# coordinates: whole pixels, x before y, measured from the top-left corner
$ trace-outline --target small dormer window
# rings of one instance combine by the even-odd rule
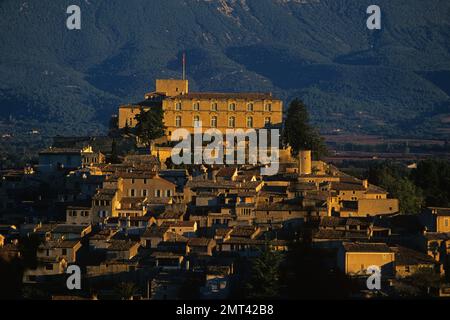
[[[236,111],[236,104],[234,103],[230,103],[229,106],[229,111]]]
[[[200,108],[200,103],[199,102],[195,102],[193,106],[193,110],[196,111],[198,111]]]
[[[182,110],[182,107],[181,102],[176,102],[175,107],[176,110],[178,111]]]

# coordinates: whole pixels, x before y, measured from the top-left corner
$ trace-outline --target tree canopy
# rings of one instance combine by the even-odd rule
[[[409,172],[403,167],[393,163],[387,162],[388,163],[383,163],[370,167],[368,175],[369,181],[386,189],[393,198],[399,198],[400,213],[407,214],[416,214],[420,212],[422,207],[425,203],[424,199],[423,192],[420,188],[416,186],[409,176]]]
[[[141,108],[141,112],[134,118],[138,121],[134,131],[144,145],[149,146],[152,140],[162,137],[164,134],[165,128],[163,120],[164,115],[162,108],[151,108],[150,110],[146,111]]]
[[[439,206],[446,207],[450,206],[450,161],[429,159],[429,160],[419,162],[416,169],[412,170],[411,177],[417,186],[424,190],[424,195],[428,206]]]
[[[257,258],[252,261],[251,273],[252,274],[250,279],[246,285],[246,289],[248,290],[248,298],[255,299],[269,299],[279,297],[280,285],[280,265],[284,257],[280,253],[273,251],[268,247],[266,247]]]
[[[326,147],[323,138],[318,133],[315,128],[312,127],[309,122],[309,115],[306,106],[300,99],[296,98],[290,104],[287,113],[283,135],[283,143],[291,146],[293,154],[297,155],[300,150],[312,150],[314,155],[318,158],[326,153]]]

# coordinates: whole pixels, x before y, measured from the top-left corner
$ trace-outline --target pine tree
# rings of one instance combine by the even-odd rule
[[[312,150],[314,155],[318,158],[326,154],[326,147],[322,137],[317,132],[309,123],[309,115],[306,107],[302,101],[296,98],[290,104],[287,113],[283,135],[284,144],[291,146],[294,155],[297,155],[300,150]]]
[[[279,297],[280,289],[280,265],[283,258],[280,253],[273,251],[268,246],[261,252],[260,256],[255,259],[252,264],[252,273],[251,278],[246,285],[246,288],[248,292],[247,296],[251,299],[271,299]]]
[[[165,127],[163,121],[163,116],[164,116],[162,108],[152,108],[145,112],[142,108],[140,113],[136,116],[137,124],[135,128],[136,135],[137,135],[142,143],[147,146],[150,146],[152,140],[159,138],[163,136],[165,131]]]

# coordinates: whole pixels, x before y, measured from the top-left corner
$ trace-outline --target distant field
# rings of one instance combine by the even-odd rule
[[[406,143],[410,146],[422,146],[426,145],[431,146],[445,146],[445,140],[419,139],[390,139],[375,135],[356,135],[350,134],[346,135],[342,135],[323,135],[324,139],[329,143],[340,144],[345,144],[349,143],[357,145],[371,145],[396,144],[406,144]]]

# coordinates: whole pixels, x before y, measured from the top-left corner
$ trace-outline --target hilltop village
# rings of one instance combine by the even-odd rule
[[[425,208],[420,215],[399,215],[399,202],[381,188],[342,172],[337,167],[313,158],[311,150],[301,150],[297,156],[292,156],[289,146],[280,150],[278,174],[262,177],[259,165],[186,165],[179,167],[170,165],[171,145],[166,141],[178,127],[192,132],[200,120],[206,129],[283,127],[283,102],[269,93],[191,93],[186,80],[156,80],[156,91],[146,94],[143,102],[121,106],[110,137],[55,137],[52,146],[39,152],[39,164],[21,169],[0,171],[0,255],[4,265],[18,265],[16,278],[11,277],[12,286],[16,283],[25,298],[70,299],[177,299],[181,298],[222,299],[233,297],[241,284],[253,275],[247,266],[267,250],[286,257],[300,245],[321,257],[320,265],[331,273],[342,275],[355,285],[351,296],[399,296],[409,284],[414,292],[414,284],[403,281],[426,269],[429,276],[445,277],[450,250],[450,208]],[[152,108],[160,108],[164,111],[165,137],[153,142],[150,148],[144,145],[129,131],[136,126],[136,115]],[[69,290],[66,285],[67,268],[72,265],[80,266],[83,285],[80,290]],[[371,291],[366,287],[367,269],[377,265],[381,271],[381,288]],[[447,296],[450,291],[440,286],[433,286],[430,295]]]

